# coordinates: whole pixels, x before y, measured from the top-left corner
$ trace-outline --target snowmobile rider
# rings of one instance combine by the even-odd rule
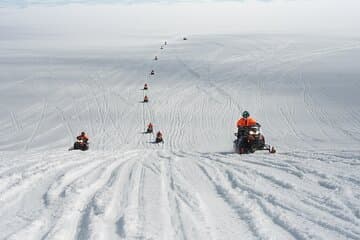
[[[148,97],[147,96],[146,94],[144,97],[143,103],[144,101],[144,103],[149,101]]]
[[[150,122],[147,127],[147,131],[148,133],[152,133],[153,131],[153,126],[151,122]]]
[[[153,69],[150,74],[150,75],[154,75],[155,73]]]
[[[87,135],[86,136],[85,132],[80,132],[82,133],[78,136],[77,137],[76,139],[83,142],[85,144],[87,144],[89,139]]]
[[[238,137],[242,136],[244,132],[244,128],[245,128],[257,125],[257,123],[255,119],[251,117],[250,118],[250,113],[248,111],[244,111],[242,114],[242,118],[237,121],[238,133]]]
[[[242,114],[242,118],[237,121],[237,126],[238,128],[242,127],[242,128],[244,127],[248,127],[256,125],[257,122],[256,121],[254,118],[250,117],[250,115],[248,111],[244,111]]]
[[[155,141],[156,143],[163,142],[163,137],[161,132],[159,130],[156,135],[156,140]]]
[[[148,88],[148,86],[146,82],[144,85],[144,88],[142,89],[147,90]]]

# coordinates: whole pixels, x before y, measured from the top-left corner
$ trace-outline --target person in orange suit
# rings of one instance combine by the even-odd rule
[[[159,130],[156,135],[155,143],[156,141],[156,143],[163,142],[163,136],[161,132]]]
[[[146,94],[144,97],[144,101],[143,102],[145,103],[149,101],[148,97],[147,96]]]
[[[244,111],[242,114],[242,118],[240,118],[237,122],[237,127],[239,128],[248,127],[256,125],[257,122],[256,121],[254,118],[250,117],[250,115],[248,111]]]
[[[152,133],[153,131],[153,126],[151,122],[148,124],[147,131],[147,133]]]
[[[87,135],[86,136],[85,132],[81,132],[81,133],[78,137],[77,135],[77,140],[81,141],[86,144],[87,143],[89,139]]]

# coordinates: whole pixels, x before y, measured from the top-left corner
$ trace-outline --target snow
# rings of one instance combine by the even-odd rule
[[[217,239],[360,239],[360,95],[360,39],[353,36],[271,33],[190,34],[168,33],[147,35],[136,29],[115,40],[107,39],[110,35],[98,36],[82,44],[63,33],[53,36],[51,29],[40,34],[37,29],[26,29],[32,33],[23,38],[12,34],[21,31],[22,25],[0,37],[0,102],[0,239]],[[267,142],[277,148],[277,153],[259,152],[248,155],[237,155],[232,149],[236,122],[243,110],[248,110],[261,124]],[[75,136],[84,130],[90,136],[90,149],[85,152],[66,150],[73,144]],[[155,131],[162,130],[165,140],[164,144],[154,144],[154,134],[143,134],[146,124],[152,121]],[[149,96],[149,103],[141,103],[145,94]],[[150,90],[141,90],[146,81]],[[166,39],[169,44],[160,49]],[[154,68],[155,76],[149,75]]]

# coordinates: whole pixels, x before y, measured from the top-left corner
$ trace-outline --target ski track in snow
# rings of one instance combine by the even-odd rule
[[[36,89],[38,78],[56,79],[56,63],[48,61],[50,71],[40,68],[39,72],[22,80],[4,84],[3,89],[23,89],[22,84],[29,84],[32,99],[27,105],[5,111],[7,116],[0,118],[0,217],[0,239],[12,240],[19,239],[95,239],[177,239],[181,240],[200,239],[212,240],[225,239],[360,239],[360,156],[358,147],[360,119],[359,107],[353,104],[329,106],[325,104],[338,82],[331,82],[319,90],[318,82],[306,75],[309,65],[326,57],[358,50],[360,45],[356,41],[332,43],[328,46],[310,46],[301,49],[300,40],[265,37],[233,36],[194,37],[186,41],[172,39],[162,50],[153,51],[155,46],[144,46],[145,53],[139,53],[135,59],[116,56],[116,61],[89,67],[85,62],[78,62],[80,72],[71,89],[63,82],[47,86],[54,94],[48,95]],[[275,142],[280,151],[272,156],[266,152],[244,155],[233,154],[231,150],[235,121],[246,108],[262,123],[268,143]],[[66,151],[78,131],[86,130],[90,137],[90,150],[86,152]],[[155,133],[160,130],[164,135],[164,143],[154,145]],[[149,121],[154,124],[154,134],[143,134]],[[360,87],[349,80],[348,90]],[[140,90],[146,81],[149,86],[148,90]],[[150,98],[148,103],[141,102],[146,94]],[[152,54],[159,57],[157,61],[151,60]],[[337,109],[343,114],[333,117]],[[148,75],[153,68],[155,76]]]

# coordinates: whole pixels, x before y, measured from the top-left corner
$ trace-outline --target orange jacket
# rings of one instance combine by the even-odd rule
[[[242,118],[237,121],[237,127],[245,127],[252,126],[256,125],[256,120],[254,118],[250,117],[246,118]]]
[[[81,140],[86,143],[89,139],[86,135],[80,135],[76,137],[78,138],[76,139]]]

